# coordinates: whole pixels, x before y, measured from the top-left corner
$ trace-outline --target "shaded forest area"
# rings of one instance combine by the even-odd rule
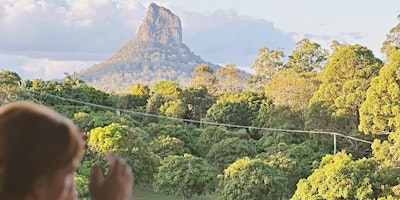
[[[386,56],[385,60],[376,59],[371,50],[358,44],[353,45],[343,44],[333,41],[330,50],[322,49],[320,45],[305,39],[299,41],[286,62],[282,49],[271,50],[266,47],[260,49],[254,63],[254,75],[246,78],[232,63],[215,71],[206,64],[197,66],[188,87],[181,87],[178,83],[162,80],[150,87],[142,83],[133,83],[129,93],[108,93],[95,89],[77,78],[77,74],[66,74],[64,81],[22,80],[16,72],[0,71],[0,100],[2,105],[19,100],[29,100],[49,106],[71,119],[87,132],[89,147],[75,177],[80,199],[88,198],[88,177],[90,165],[98,164],[107,169],[106,163],[102,158],[105,152],[114,152],[124,157],[131,166],[135,176],[135,184],[165,194],[181,196],[185,199],[216,192],[221,199],[381,199],[400,199],[400,23],[391,30],[382,46],[382,51]],[[284,132],[278,129],[333,132],[370,141],[373,145],[341,137],[337,137],[338,153],[333,155],[332,135]],[[275,131],[258,129],[253,127],[276,129]]]

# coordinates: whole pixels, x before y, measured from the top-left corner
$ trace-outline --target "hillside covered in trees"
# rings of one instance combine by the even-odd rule
[[[318,44],[305,39],[299,41],[287,60],[281,49],[260,48],[254,64],[254,75],[245,78],[234,65],[228,65],[215,70],[207,64],[198,65],[194,70],[188,86],[182,87],[179,83],[167,80],[160,80],[151,86],[135,82],[127,93],[109,93],[93,88],[78,78],[78,74],[66,74],[64,81],[22,80],[16,72],[0,71],[0,103],[5,104],[19,100],[29,100],[49,106],[71,119],[87,132],[89,147],[75,177],[80,199],[88,198],[88,175],[90,165],[99,164],[104,168],[108,167],[102,157],[105,152],[114,152],[124,157],[131,166],[135,177],[135,188],[146,188],[167,195],[176,195],[183,199],[212,194],[211,199],[219,198],[229,200],[254,199],[258,200],[279,199],[373,199],[386,200],[400,199],[400,62],[399,23],[391,30],[382,46],[382,52],[386,54],[386,60],[377,59],[370,50],[359,44],[344,44],[333,41],[330,50],[324,49]]]
[[[182,28],[180,18],[168,9],[152,3],[148,7],[147,15],[143,21],[134,39],[125,43],[116,53],[106,60],[79,72],[80,79],[84,80],[90,85],[101,90],[110,92],[117,91],[124,91],[135,82],[140,82],[150,85],[159,80],[168,80],[182,84],[187,83],[195,67],[201,64],[207,64],[216,70],[219,66],[213,64],[205,61],[191,51],[182,41]]]

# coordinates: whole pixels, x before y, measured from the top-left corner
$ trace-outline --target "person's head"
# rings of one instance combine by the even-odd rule
[[[83,133],[72,121],[62,116],[56,112],[44,106],[28,102],[16,102],[7,105],[0,108],[0,199],[24,199],[30,196],[41,199],[43,195],[46,199],[61,199],[73,190],[73,175],[81,160],[84,149]]]

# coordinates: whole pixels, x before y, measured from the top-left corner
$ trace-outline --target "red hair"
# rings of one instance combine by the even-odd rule
[[[80,159],[83,153],[83,147],[77,133],[78,129],[72,122],[49,108],[28,102],[17,102],[6,105],[0,109],[0,199],[19,198],[24,197],[32,192],[34,185],[39,178],[53,175],[58,170],[70,164],[76,158]]]

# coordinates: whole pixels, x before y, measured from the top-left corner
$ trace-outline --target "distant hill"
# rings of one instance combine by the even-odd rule
[[[206,62],[192,52],[186,45],[182,43],[182,33],[181,20],[169,10],[153,3],[148,6],[147,15],[140,26],[135,39],[126,43],[112,56],[105,61],[88,68],[79,73],[80,78],[84,80],[90,85],[96,88],[106,91],[123,91],[132,86],[137,82],[145,83],[151,85],[154,81],[163,80],[169,80],[180,83],[182,85],[186,85],[189,81],[195,68],[200,64],[207,63],[215,70],[219,68],[219,66]]]

